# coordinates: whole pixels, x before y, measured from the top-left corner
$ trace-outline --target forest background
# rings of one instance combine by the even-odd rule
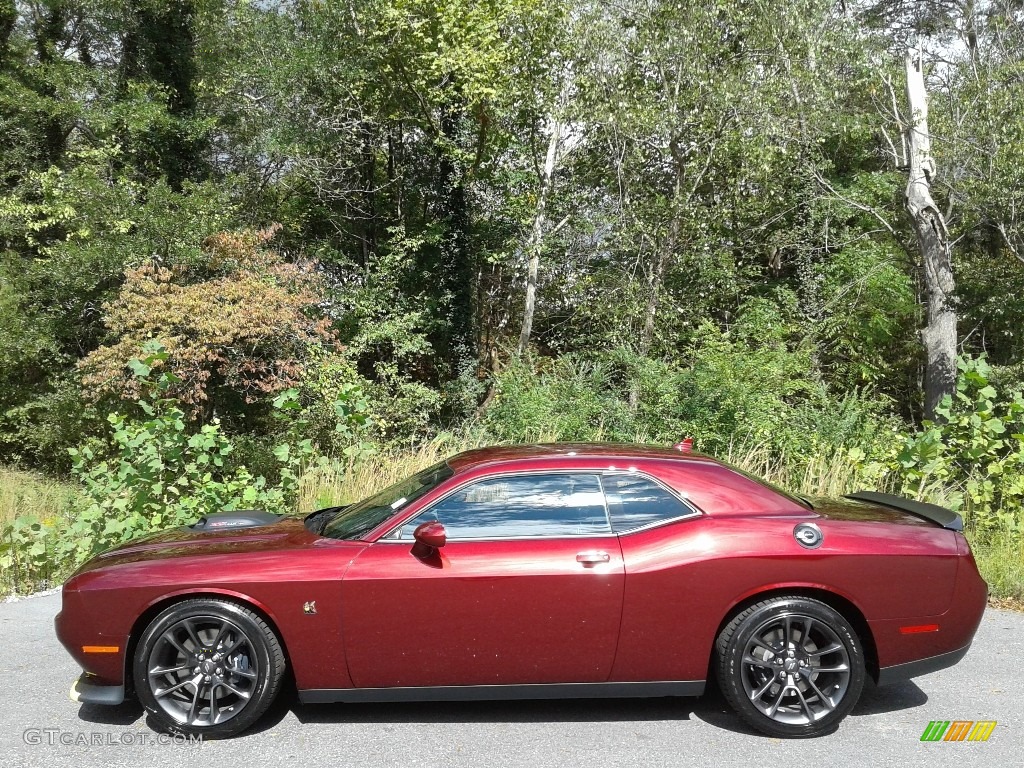
[[[600,440],[672,444],[680,439],[804,494],[829,495],[871,486],[938,502],[961,511],[994,595],[1010,602],[1024,598],[1024,9],[1021,0],[704,0],[346,0],[2,0],[0,17],[0,581],[6,593],[54,585],[88,554],[147,530],[191,521],[208,510],[256,506],[293,513],[354,499],[462,448],[501,442]]]

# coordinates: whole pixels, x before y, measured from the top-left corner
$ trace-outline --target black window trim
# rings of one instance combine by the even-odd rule
[[[601,533],[569,534],[554,536],[544,534],[501,537],[468,537],[450,538],[451,542],[512,541],[568,539],[592,539],[624,536],[696,517],[703,517],[704,513],[691,502],[659,479],[644,471],[628,469],[600,469],[575,468],[571,469],[537,469],[510,471],[497,471],[466,480],[423,507],[410,514],[376,539],[379,543],[409,544],[411,539],[397,537],[402,528],[414,518],[432,509],[463,489],[475,483],[508,477],[515,477],[558,474],[575,475],[592,475],[598,477],[606,519],[608,523],[608,531]],[[611,475],[639,476],[651,481],[663,489],[690,511],[683,515],[650,523],[634,528],[617,531],[613,528],[607,497],[602,478]]]

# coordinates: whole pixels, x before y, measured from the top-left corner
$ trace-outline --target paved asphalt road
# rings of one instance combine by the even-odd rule
[[[809,741],[782,741],[753,734],[729,711],[718,694],[698,699],[669,699],[498,703],[299,706],[292,695],[275,706],[255,731],[233,740],[189,745],[144,743],[155,738],[137,704],[108,708],[72,703],[66,693],[79,670],[54,637],[52,620],[59,608],[59,595],[53,594],[0,604],[0,646],[3,650],[0,719],[0,768],[31,766],[228,766],[440,766],[499,768],[506,766],[748,766],[965,766],[1024,766],[1024,614],[989,609],[970,654],[957,667],[890,688],[867,688],[856,710],[833,735]],[[998,720],[988,743],[923,743],[918,740],[929,720]],[[97,746],[58,743],[62,740],[100,739]]]

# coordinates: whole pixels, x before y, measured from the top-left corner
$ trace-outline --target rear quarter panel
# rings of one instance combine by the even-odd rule
[[[900,625],[905,619],[941,615],[951,607],[959,557],[954,533],[934,526],[896,525],[879,522],[829,521],[804,510],[801,516],[704,516],[621,537],[626,579],[621,637],[612,679],[616,681],[667,680],[705,680],[714,642],[724,619],[738,607],[764,594],[789,590],[817,590],[837,595],[855,606],[870,623]],[[880,667],[903,662],[908,654],[932,655],[921,635],[892,639],[888,633],[877,646]],[[824,543],[815,550],[798,545],[792,533],[797,522],[814,521],[823,529]]]

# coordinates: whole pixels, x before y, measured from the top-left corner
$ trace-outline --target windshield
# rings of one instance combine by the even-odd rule
[[[382,523],[408,504],[424,495],[454,474],[445,462],[440,462],[370,497],[350,506],[338,508],[318,532],[323,536],[339,539],[358,539]]]

